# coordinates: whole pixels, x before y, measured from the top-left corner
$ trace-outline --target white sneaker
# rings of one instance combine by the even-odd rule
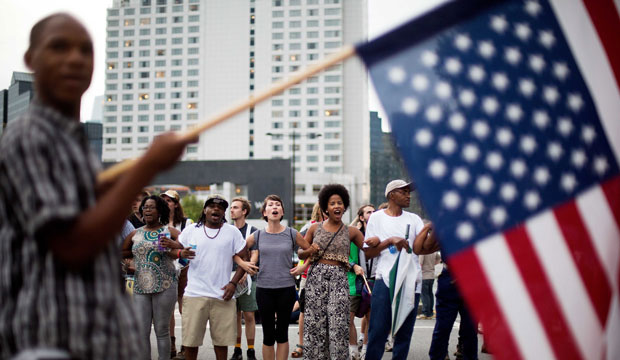
[[[360,360],[360,357],[359,352],[354,350],[350,348],[350,359],[353,360]]]
[[[367,349],[366,348],[362,348],[360,355],[360,360],[365,360],[366,353]]]
[[[357,340],[358,351],[359,350],[361,350],[363,346],[364,336],[362,335],[360,335]]]

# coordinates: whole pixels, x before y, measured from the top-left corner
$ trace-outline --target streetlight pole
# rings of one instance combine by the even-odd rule
[[[292,190],[291,195],[291,206],[292,210],[291,223],[291,227],[295,226],[296,214],[296,195],[295,172],[295,168],[296,156],[295,158],[296,150],[296,136],[298,135],[294,130],[290,133],[288,133],[288,137],[292,137],[291,168],[291,180],[292,184],[291,186]],[[322,134],[311,133],[306,135],[311,139],[314,139],[322,136]],[[269,132],[265,135],[272,137],[276,134]]]
[[[296,157],[295,159],[296,146],[295,142],[296,138],[296,134],[294,130],[293,129],[292,136],[292,160],[291,158],[292,173],[291,177],[292,181],[292,194],[291,198],[292,202],[292,222],[291,227],[294,227],[296,218],[296,206],[295,199],[296,195],[295,174],[295,163]]]

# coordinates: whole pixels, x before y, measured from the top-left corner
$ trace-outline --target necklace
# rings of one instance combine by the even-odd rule
[[[218,230],[216,234],[212,237],[207,234],[206,229],[206,225],[203,225],[203,229],[204,233],[208,238],[212,239],[216,238],[219,234],[222,227],[221,225],[219,229],[218,227]]]

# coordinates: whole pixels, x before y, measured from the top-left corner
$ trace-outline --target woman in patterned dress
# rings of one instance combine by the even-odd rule
[[[154,195],[143,198],[139,211],[146,225],[135,230],[127,236],[123,244],[122,253],[124,258],[134,257],[135,267],[135,280],[133,292],[134,305],[141,317],[141,333],[149,344],[151,323],[154,324],[157,341],[159,360],[169,359],[171,343],[169,328],[169,320],[174,309],[175,301],[177,297],[177,279],[176,270],[173,262],[177,253],[169,250],[170,242],[178,240],[179,231],[172,227],[167,226],[169,219],[169,207],[161,197]],[[144,359],[150,359],[150,345],[144,355]]]
[[[326,221],[312,225],[304,238],[310,243],[318,245],[320,249],[316,254],[312,255],[311,260],[313,264],[307,278],[305,294],[306,300],[304,319],[304,359],[320,360],[325,359],[349,359],[349,312],[350,304],[347,272],[350,268],[349,260],[350,242],[354,243],[361,249],[363,245],[364,238],[361,232],[355,227],[345,225],[342,220],[342,216],[349,206],[350,201],[348,192],[344,186],[337,184],[331,184],[323,187],[319,193],[319,205],[328,217]]]

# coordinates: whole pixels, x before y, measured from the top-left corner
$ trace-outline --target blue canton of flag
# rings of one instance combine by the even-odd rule
[[[502,231],[522,222],[537,212],[573,198],[579,192],[618,173],[618,167],[602,129],[592,100],[550,7],[542,1],[529,11],[521,1],[512,1],[490,9],[480,16],[442,30],[434,36],[370,66],[371,76],[389,119],[394,139],[410,171],[442,241],[442,249],[447,256],[493,233]],[[361,54],[373,51],[372,42]]]
[[[617,9],[611,0],[550,0],[488,1],[453,1],[357,49],[368,68],[390,123],[393,139],[406,164],[441,243],[441,248],[473,313],[482,322],[493,352],[498,359],[554,359],[617,358],[620,354],[620,305],[619,299],[620,259],[620,142],[617,133],[610,137],[605,133],[619,128],[620,91],[609,61],[618,66],[617,52],[603,47],[597,36],[601,28],[595,21],[601,7],[615,11],[610,29],[619,29]],[[589,52],[577,60],[573,54],[585,41]],[[591,62],[597,66],[583,69]]]

